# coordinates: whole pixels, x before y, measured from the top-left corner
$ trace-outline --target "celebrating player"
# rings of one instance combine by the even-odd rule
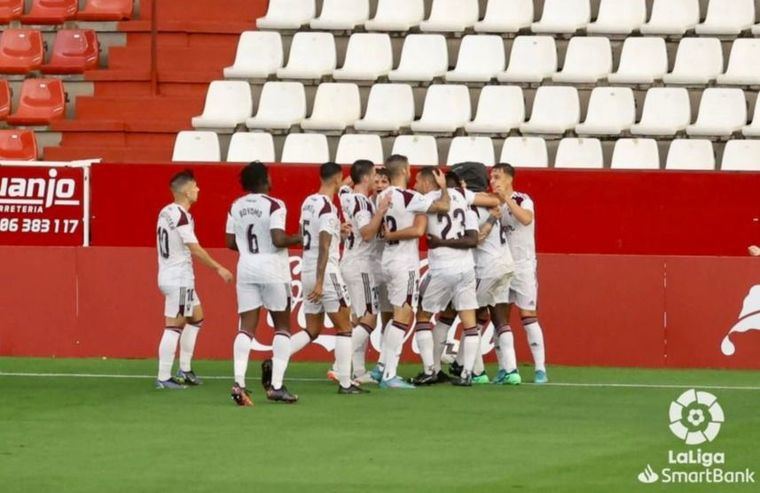
[[[186,170],[175,175],[169,183],[174,202],[164,207],[159,213],[157,227],[158,271],[158,285],[165,298],[165,329],[158,348],[158,374],[155,386],[159,389],[183,389],[186,385],[198,385],[202,383],[192,370],[191,363],[197,336],[203,322],[203,311],[195,287],[192,259],[193,255],[213,270],[227,283],[233,280],[232,274],[208,254],[200,245],[194,233],[194,221],[188,210],[198,201],[199,188],[191,170]],[[175,378],[171,374],[178,341],[180,348],[180,367]]]
[[[545,362],[544,337],[537,317],[537,291],[538,285],[536,271],[537,265],[535,245],[535,215],[533,202],[527,194],[515,192],[513,186],[515,170],[510,164],[502,163],[493,167],[491,173],[491,185],[493,190],[501,196],[505,203],[502,209],[502,223],[507,229],[507,239],[515,264],[515,274],[511,282],[509,299],[510,303],[517,305],[533,357],[535,366],[535,383],[548,383]]]
[[[233,401],[242,406],[253,405],[245,381],[251,344],[258,326],[261,306],[266,308],[272,316],[275,332],[272,344],[273,357],[262,364],[262,384],[269,400],[293,403],[299,399],[282,384],[290,356],[291,275],[289,263],[288,248],[301,243],[301,235],[286,235],[285,228],[287,211],[284,201],[269,196],[270,184],[266,166],[258,161],[245,166],[240,175],[240,184],[247,194],[233,203],[228,216],[226,228],[226,243],[229,248],[239,252],[237,275],[237,296],[240,327],[233,345],[235,383],[231,394]]]

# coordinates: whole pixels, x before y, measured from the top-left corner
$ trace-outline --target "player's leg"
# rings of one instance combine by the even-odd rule
[[[436,321],[433,329],[434,357],[433,368],[437,378],[437,383],[449,382],[450,378],[442,369],[442,357],[445,350],[448,338],[448,334],[456,318],[456,311],[450,306],[436,315]]]
[[[378,302],[378,291],[373,274],[369,272],[359,272],[355,273],[345,272],[349,276],[344,276],[351,302],[352,320],[352,334],[351,338],[353,377],[358,383],[370,383],[374,381],[366,369],[365,356],[370,337],[377,324]]]
[[[370,383],[375,381],[366,369],[366,353],[372,331],[374,330],[377,324],[377,314],[367,314],[360,318],[352,330],[352,358],[353,378],[360,383]]]
[[[386,275],[389,299],[393,307],[393,318],[385,328],[383,343],[383,348],[385,364],[383,379],[380,385],[384,388],[414,388],[414,386],[406,382],[397,375],[397,370],[401,351],[406,333],[410,326],[414,315],[413,307],[417,305],[419,294],[419,273],[416,269],[398,271],[395,275]]]
[[[488,308],[479,307],[476,311],[476,317],[478,330],[480,334],[478,345],[478,350],[476,354],[472,377],[473,384],[488,384],[490,381],[485,369],[484,357],[482,353],[482,347],[483,335],[485,332],[486,328],[491,321],[490,318]]]
[[[386,332],[385,328],[391,323],[393,316],[392,305],[391,307],[388,301],[388,308],[381,311],[380,316],[381,323],[380,326],[380,346],[378,362],[375,367],[371,370],[370,374],[372,378],[376,383],[380,383],[384,374],[385,364],[385,353],[383,349],[385,336]]]
[[[180,337],[179,345],[180,349],[179,354],[179,368],[176,376],[178,380],[190,385],[198,385],[202,384],[202,380],[198,377],[192,369],[192,359],[197,339],[198,334],[203,325],[204,319],[204,315],[201,303],[196,293],[193,293],[193,300],[194,304],[192,316],[188,318]]]
[[[234,383],[231,393],[231,397],[235,403],[241,406],[252,406],[251,393],[247,388],[246,381],[247,368],[249,361],[251,345],[259,323],[260,307],[259,294],[254,286],[238,287],[238,300],[239,310],[244,310],[240,315],[239,329],[233,343],[233,361]],[[248,307],[259,305],[253,308]]]
[[[513,282],[512,296],[509,300],[514,302],[519,309],[522,322],[533,358],[535,367],[535,383],[544,383],[548,382],[545,364],[545,348],[543,332],[538,320],[537,307],[537,295],[538,287],[535,266],[531,266],[517,271]]]
[[[477,306],[476,283],[474,271],[459,274],[452,284],[453,288],[453,304],[463,325],[463,335],[459,350],[464,352],[463,359],[463,370],[460,378],[451,382],[457,385],[471,385],[472,376],[476,358],[480,351],[480,331],[478,327],[476,315]]]
[[[433,314],[420,308],[416,314],[415,333],[415,340],[419,350],[422,363],[422,371],[411,380],[414,385],[429,385],[437,383],[436,376],[434,369],[434,343],[432,331],[433,327],[432,320]]]
[[[522,382],[517,366],[517,362],[514,345],[514,336],[509,321],[509,317],[511,310],[511,305],[508,303],[499,303],[491,309],[491,313],[495,331],[494,335],[495,347],[499,364],[499,371],[493,383],[497,384],[518,385]]]
[[[319,336],[324,326],[324,309],[321,302],[314,303],[304,297],[303,302],[303,308],[306,319],[306,328],[296,333],[291,336],[291,357],[312,342]],[[305,295],[312,292],[316,281],[314,273],[307,274],[303,273],[301,278],[302,284],[302,291]]]
[[[289,363],[291,352],[291,283],[274,283],[266,285],[263,291],[264,305],[269,311],[272,316],[275,332],[272,344],[272,359],[262,362],[262,381],[268,400],[290,403],[298,401],[298,396],[290,393],[284,384],[284,376]]]
[[[186,320],[185,314],[190,310],[184,305],[187,297],[186,288],[171,286],[161,286],[160,289],[165,297],[164,317],[165,321],[164,330],[158,348],[158,371],[155,386],[159,389],[185,389],[185,385],[172,376],[172,369],[177,348]]]
[[[335,366],[337,374],[340,394],[359,394],[368,392],[353,384],[351,380],[352,337],[352,329],[350,321],[350,311],[348,307],[344,305],[338,307],[333,311],[327,313],[334,326],[336,331],[335,360]]]

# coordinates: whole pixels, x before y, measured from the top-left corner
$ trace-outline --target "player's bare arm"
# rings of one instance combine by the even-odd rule
[[[232,273],[210,256],[206,250],[197,243],[191,243],[186,245],[193,256],[197,258],[202,263],[208,267],[216,271],[219,276],[227,283],[231,282],[233,279]]]
[[[272,229],[270,233],[273,245],[278,248],[289,248],[298,245],[302,244],[302,238],[301,234],[297,234],[289,235],[283,230],[279,229]]]
[[[489,217],[485,223],[480,227],[478,240],[478,244],[481,244],[490,234],[494,227],[495,227],[499,224],[499,220],[501,216],[501,212],[498,207],[494,207],[489,210]]]
[[[319,237],[319,250],[317,263],[316,282],[313,291],[308,295],[308,299],[313,302],[319,301],[322,297],[324,280],[328,261],[332,237],[330,233],[325,231],[321,231]]]
[[[421,238],[426,233],[427,227],[427,216],[423,214],[419,214],[415,216],[413,225],[409,227],[393,232],[388,229],[387,224],[384,227],[384,238],[386,242],[397,241]]]
[[[500,194],[504,200],[504,205],[509,209],[512,214],[522,225],[526,226],[530,225],[533,221],[534,216],[532,212],[521,207],[517,203],[511,196],[512,195]]]
[[[475,193],[475,196],[472,205],[478,207],[483,207],[488,208],[497,207],[503,203],[501,197],[496,194],[481,192]]]
[[[442,239],[431,234],[428,238],[428,248],[432,249],[436,248],[445,247],[456,249],[471,249],[477,247],[479,239],[479,232],[476,230],[467,230],[465,236],[460,238],[448,239]]]
[[[751,256],[760,257],[760,246],[754,245],[753,245],[748,248],[749,253]]]
[[[360,234],[363,240],[368,242],[375,238],[380,231],[383,224],[383,219],[390,206],[391,200],[391,195],[387,195],[381,199],[378,205],[378,209],[369,223],[360,229]]]
[[[228,249],[235,251],[239,251],[238,248],[235,236],[234,234],[226,234],[225,237],[225,244]]]

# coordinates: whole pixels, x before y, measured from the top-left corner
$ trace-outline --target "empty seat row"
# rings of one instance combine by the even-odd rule
[[[704,85],[714,81],[723,85],[747,85],[760,84],[760,39],[748,38],[734,40],[725,73],[721,41],[717,38],[684,38],[679,43],[673,71],[668,73],[669,63],[665,39],[657,37],[630,37],[624,42],[618,67],[614,70],[611,42],[607,37],[573,37],[568,44],[564,65],[559,71],[556,41],[552,36],[518,36],[513,43],[507,61],[503,39],[496,35],[467,35],[462,39],[455,68],[450,71],[446,38],[439,34],[413,34],[406,37],[398,65],[395,70],[390,36],[382,33],[356,33],[350,37],[343,66],[338,69],[334,35],[326,32],[300,32],[294,36],[288,61],[285,65],[281,35],[275,32],[249,31],[241,35],[234,64],[224,69],[225,78],[261,79],[274,75],[282,79],[314,80],[329,76],[337,80],[373,81],[386,76],[390,81],[429,82],[439,77],[452,82],[488,82],[494,79],[504,82],[539,83],[546,79],[566,83],[595,83],[605,79],[612,83],[629,84],[652,84],[661,80],[667,84]]]
[[[321,12],[317,16],[315,0],[270,0],[267,14],[256,22],[259,29],[297,30],[307,26],[313,29],[330,30],[353,30],[360,26],[369,31],[404,32],[417,27],[424,32],[463,32],[472,28],[475,32],[498,33],[515,33],[529,28],[534,33],[571,34],[583,29],[590,33],[619,34],[627,35],[631,33],[681,35],[693,29],[699,34],[735,35],[750,29],[760,32],[760,27],[755,26],[755,0],[710,0],[702,23],[699,0],[654,0],[649,18],[645,0],[601,0],[597,19],[591,22],[591,0],[545,0],[541,19],[535,20],[534,0],[488,0],[484,17],[480,20],[478,0],[433,0],[429,17],[424,19],[424,0],[379,0],[375,16],[370,20],[370,0],[324,0]]]
[[[214,129],[231,129],[243,124],[252,129],[287,130],[296,125],[306,130],[343,132],[350,127],[362,132],[397,133],[408,128],[415,133],[453,133],[462,128],[470,134],[507,134],[518,129],[523,134],[561,135],[573,131],[581,135],[616,136],[629,131],[635,135],[672,136],[683,131],[692,136],[726,137],[740,131],[749,136],[760,136],[760,105],[756,105],[754,122],[748,126],[748,106],[744,91],[737,88],[709,88],[703,91],[696,122],[692,123],[689,91],[684,88],[651,88],[647,91],[640,121],[636,124],[636,106],[633,89],[620,87],[597,87],[592,92],[583,123],[579,94],[576,88],[567,86],[540,86],[536,92],[530,117],[527,121],[523,90],[516,86],[485,86],[481,92],[474,118],[472,114],[470,91],[465,85],[433,84],[427,90],[421,117],[415,121],[415,105],[412,88],[405,84],[374,84],[370,92],[363,118],[358,85],[348,83],[323,83],[317,89],[311,114],[308,118],[304,85],[296,82],[267,82],[263,87],[256,115],[252,116],[253,105],[249,84],[241,81],[214,81],[209,87],[203,114],[194,118],[192,123],[195,128]]]
[[[35,134],[32,130],[10,129],[0,130],[0,160],[19,161],[23,161],[36,160],[38,156],[38,146]]]
[[[24,15],[24,0],[0,0],[0,24],[7,24],[13,21],[19,21],[24,24],[54,25],[63,23],[70,20],[93,21],[117,21],[131,18],[133,10],[133,0],[86,0],[84,8],[79,11],[79,0],[32,0],[29,11]]]
[[[23,82],[18,105],[15,111],[11,112],[11,93],[7,80],[0,80],[0,120],[12,125],[25,125],[34,126],[49,125],[52,121],[65,118],[66,96],[63,83],[60,79],[28,79]]]
[[[44,63],[45,49],[41,32],[36,30],[16,29],[9,29],[0,33],[0,73],[7,74],[24,74],[34,71],[53,74],[74,74],[97,68],[99,59],[100,48],[95,30],[64,29],[57,31],[48,63]]]
[[[715,152],[711,141],[702,139],[676,139],[670,144],[665,169],[682,170],[712,170],[716,168]],[[554,168],[599,169],[604,167],[602,144],[597,138],[567,138],[560,141],[554,162]],[[658,144],[654,139],[619,139],[615,144],[610,165],[614,169],[660,169],[660,158]],[[179,133],[175,142],[173,161],[195,161],[218,162],[222,160],[218,135],[212,132],[187,131]],[[293,133],[286,137],[279,163],[319,163],[331,160],[327,137],[322,134],[307,134]],[[243,132],[232,135],[226,162],[277,161],[273,136],[264,132],[247,133]],[[499,162],[508,162],[520,167],[549,167],[547,143],[540,137],[509,137],[503,143]],[[384,161],[383,145],[380,136],[352,134],[340,137],[334,160],[342,164],[349,164],[359,159],[367,159],[379,165]],[[446,161],[447,165],[470,161],[480,162],[492,167],[496,161],[494,142],[489,137],[456,137],[451,141]],[[406,155],[412,163],[422,165],[439,165],[438,143],[433,136],[396,136],[391,153]],[[721,170],[760,171],[760,140],[737,140],[726,143]]]

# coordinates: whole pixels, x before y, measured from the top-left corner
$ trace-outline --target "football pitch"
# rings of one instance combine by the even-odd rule
[[[248,385],[254,392],[254,408],[239,408],[229,399],[231,361],[197,361],[193,369],[206,380],[202,386],[182,391],[159,391],[152,389],[155,360],[131,360],[0,358],[0,492],[219,492],[241,490],[256,492],[516,492],[757,491],[757,484],[642,484],[636,477],[650,464],[655,471],[674,466],[686,471],[703,469],[698,465],[668,466],[668,453],[694,450],[669,431],[669,404],[690,387],[714,393],[726,415],[717,439],[698,448],[704,451],[725,453],[725,470],[760,469],[760,382],[757,372],[695,370],[691,371],[549,367],[550,385],[509,387],[489,385],[466,388],[439,386],[408,391],[380,390],[370,385],[371,395],[337,396],[335,385],[324,380],[326,363],[293,363],[288,372],[288,387],[302,398],[295,406],[266,402],[258,381],[258,363],[250,363]],[[401,366],[400,375],[416,374],[418,366]],[[524,380],[532,380],[532,368],[521,367]]]

